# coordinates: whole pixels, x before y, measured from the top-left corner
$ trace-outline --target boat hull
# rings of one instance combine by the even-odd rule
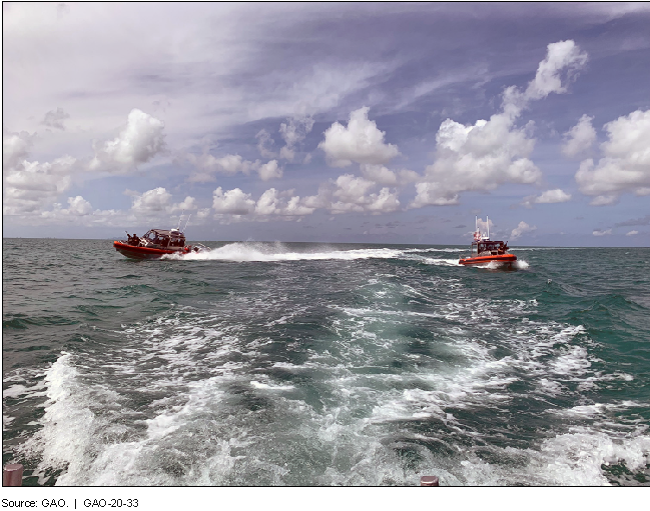
[[[512,254],[500,254],[502,255],[497,255],[481,256],[465,258],[459,260],[459,264],[467,266],[485,264],[489,263],[494,262],[501,264],[510,266],[517,261],[517,257]]]
[[[117,241],[114,241],[113,245],[116,250],[126,257],[139,260],[146,259],[160,259],[162,256],[170,254],[182,254],[190,250],[174,250],[150,248],[131,245]]]

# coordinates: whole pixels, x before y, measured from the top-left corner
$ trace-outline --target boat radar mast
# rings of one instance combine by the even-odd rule
[[[474,241],[484,241],[489,240],[490,235],[489,230],[489,216],[486,217],[487,227],[487,235],[481,233],[478,223],[478,218],[476,215],[475,220],[475,224]]]

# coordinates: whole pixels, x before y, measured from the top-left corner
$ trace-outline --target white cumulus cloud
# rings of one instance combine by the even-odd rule
[[[397,211],[400,207],[400,203],[398,199],[398,193],[386,187],[382,188],[378,193],[369,193],[377,184],[362,177],[356,177],[350,174],[346,174],[338,177],[335,183],[337,189],[333,192],[333,196],[338,200],[329,204],[329,209],[334,213],[359,212],[369,212],[375,214]]]
[[[571,195],[567,193],[560,189],[555,189],[551,190],[548,190],[544,192],[539,196],[534,199],[534,202],[539,204],[546,203],[557,203],[566,202],[571,199]]]
[[[81,196],[73,197],[69,197],[68,202],[69,206],[67,211],[72,215],[80,216],[84,216],[92,214],[92,207],[90,203]]]
[[[565,83],[575,76],[576,72],[584,66],[588,59],[587,54],[581,51],[574,41],[568,40],[549,44],[547,47],[547,57],[539,64],[535,78],[529,85],[525,93],[528,98],[533,99],[541,99],[551,93],[563,93],[567,90],[561,78],[565,77]]]
[[[168,211],[170,209],[171,201],[171,195],[163,186],[147,191],[140,195],[134,196],[133,200],[132,211],[137,214],[150,215]]]
[[[237,188],[224,192],[221,186],[213,191],[213,208],[215,212],[221,214],[246,215],[254,211],[255,205],[255,201],[251,199],[251,194],[244,193],[240,188]]]
[[[416,197],[408,207],[415,208],[431,205],[458,205],[460,192],[469,191],[490,191],[505,183],[534,184],[541,180],[542,173],[529,158],[534,148],[535,140],[529,136],[532,124],[519,128],[514,123],[530,101],[542,99],[549,94],[567,92],[562,80],[563,74],[572,74],[586,62],[586,57],[572,40],[549,44],[546,59],[540,63],[535,77],[522,94],[516,87],[509,87],[503,94],[502,112],[492,115],[489,120],[479,120],[473,125],[466,125],[447,119],[442,123],[436,136],[436,159],[434,163],[426,167],[424,175],[416,185]]]
[[[636,235],[640,232],[636,230],[632,230],[627,233],[626,232],[626,236],[631,236]]]
[[[198,156],[191,153],[186,153],[180,158],[190,163],[197,171],[192,174],[189,178],[189,182],[204,182],[215,181],[215,174],[218,173],[229,175],[234,175],[240,173],[247,175],[253,172],[257,172],[263,181],[282,177],[283,171],[277,160],[272,160],[264,164],[259,160],[252,161],[246,160],[240,155],[236,154],[229,154],[218,158],[206,152]]]
[[[222,215],[234,215],[240,217],[244,215],[248,221],[267,221],[274,216],[288,220],[313,213],[322,204],[317,204],[314,197],[302,197],[293,195],[294,190],[279,191],[274,188],[267,189],[256,202],[250,194],[244,192],[238,188],[226,191],[219,187],[213,192],[213,208],[216,213]]]
[[[577,124],[564,134],[565,142],[562,147],[562,151],[566,156],[573,157],[590,149],[597,138],[596,132],[591,123],[594,118],[584,114]]]
[[[239,173],[247,174],[252,170],[259,168],[260,163],[258,159],[254,162],[246,160],[240,155],[229,154],[218,158],[208,153],[204,153],[198,156],[191,153],[184,154],[184,158],[199,171],[191,175],[189,179],[190,182],[206,182],[215,180],[214,173],[221,173],[229,175],[233,175]]]
[[[385,132],[379,130],[375,122],[368,119],[368,106],[351,112],[347,128],[338,122],[333,123],[325,132],[325,139],[317,146],[325,152],[328,163],[334,167],[346,167],[355,162],[361,164],[387,164],[391,159],[400,154],[396,145],[384,143]]]
[[[274,187],[265,191],[258,200],[255,207],[255,213],[264,216],[278,215],[287,216],[304,216],[312,213],[316,209],[306,206],[299,196],[291,196],[293,191],[282,192],[278,192]]]
[[[198,208],[195,198],[190,196],[186,196],[184,200],[180,203],[173,204],[171,208],[171,212],[182,211],[186,211],[193,210]]]
[[[606,206],[616,204],[618,201],[618,195],[600,195],[595,197],[590,201],[590,205],[595,206]]]
[[[638,110],[607,123],[604,127],[608,134],[608,140],[601,145],[603,156],[596,164],[592,158],[582,161],[578,170],[574,176],[582,194],[595,197],[591,205],[605,205],[615,203],[620,195],[627,193],[633,193],[639,196],[650,195],[650,136],[650,110],[643,111]]]
[[[28,156],[32,141],[33,135],[26,132],[14,133],[7,131],[3,127],[3,172],[10,170],[21,170],[23,162]]]
[[[271,179],[277,178],[281,178],[283,174],[283,169],[279,165],[277,160],[272,160],[267,163],[262,165],[258,169],[258,173],[260,177],[263,181],[267,181]]]
[[[527,137],[526,128],[518,129],[513,127],[515,118],[506,113],[492,115],[489,121],[479,120],[472,126],[466,126],[449,119],[442,123],[436,136],[437,150],[434,164],[427,166],[423,180],[416,184],[417,195],[410,207],[416,208],[431,204],[436,205],[458,204],[459,194],[464,191],[477,190],[485,191],[492,190],[501,184],[509,182],[528,184],[537,183],[541,178],[541,172],[528,157],[533,150],[535,141]]]
[[[611,235],[612,233],[612,229],[610,228],[611,229],[601,230],[595,230],[591,233],[595,236],[600,236]]]
[[[14,168],[4,173],[5,179],[5,195],[3,203],[3,213],[13,215],[41,211],[52,204],[60,194],[69,188],[71,184],[71,175],[78,163],[75,158],[67,156],[50,162],[41,163],[37,161],[29,162],[25,160]]]
[[[362,164],[360,167],[361,172],[365,178],[378,184],[391,185],[393,186],[398,184],[398,175],[383,165]]]
[[[551,190],[547,190],[538,196],[530,196],[526,197],[522,203],[524,206],[529,207],[533,204],[546,204],[568,202],[571,198],[571,194],[567,193],[560,189],[553,189]]]
[[[119,173],[127,172],[139,165],[147,162],[164,150],[165,145],[164,122],[138,109],[133,109],[128,116],[126,127],[122,131],[116,139],[107,142],[96,151],[96,155],[90,165],[90,170],[100,170]]]
[[[536,226],[531,226],[525,222],[521,221],[516,228],[512,230],[511,235],[511,239],[516,239],[520,237],[524,234],[536,230]]]

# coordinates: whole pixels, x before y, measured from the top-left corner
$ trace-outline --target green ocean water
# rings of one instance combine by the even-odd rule
[[[114,251],[109,240],[3,239],[3,460],[25,464],[25,485],[418,485],[421,475],[438,475],[442,485],[650,485],[650,248],[592,249],[512,248],[520,260],[517,269],[465,268],[456,263],[464,247],[293,243],[207,243],[214,251],[177,260],[131,261]]]

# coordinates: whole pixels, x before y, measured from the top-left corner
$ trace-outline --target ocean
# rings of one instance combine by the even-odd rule
[[[424,475],[438,475],[442,486],[479,486],[650,485],[650,250],[646,248],[512,248],[520,261],[515,269],[463,267],[456,263],[466,247],[446,246],[230,242],[203,242],[214,250],[178,259],[133,262],[114,251],[110,240],[3,239],[3,463],[18,462],[25,466],[24,485],[262,486],[417,486]]]

